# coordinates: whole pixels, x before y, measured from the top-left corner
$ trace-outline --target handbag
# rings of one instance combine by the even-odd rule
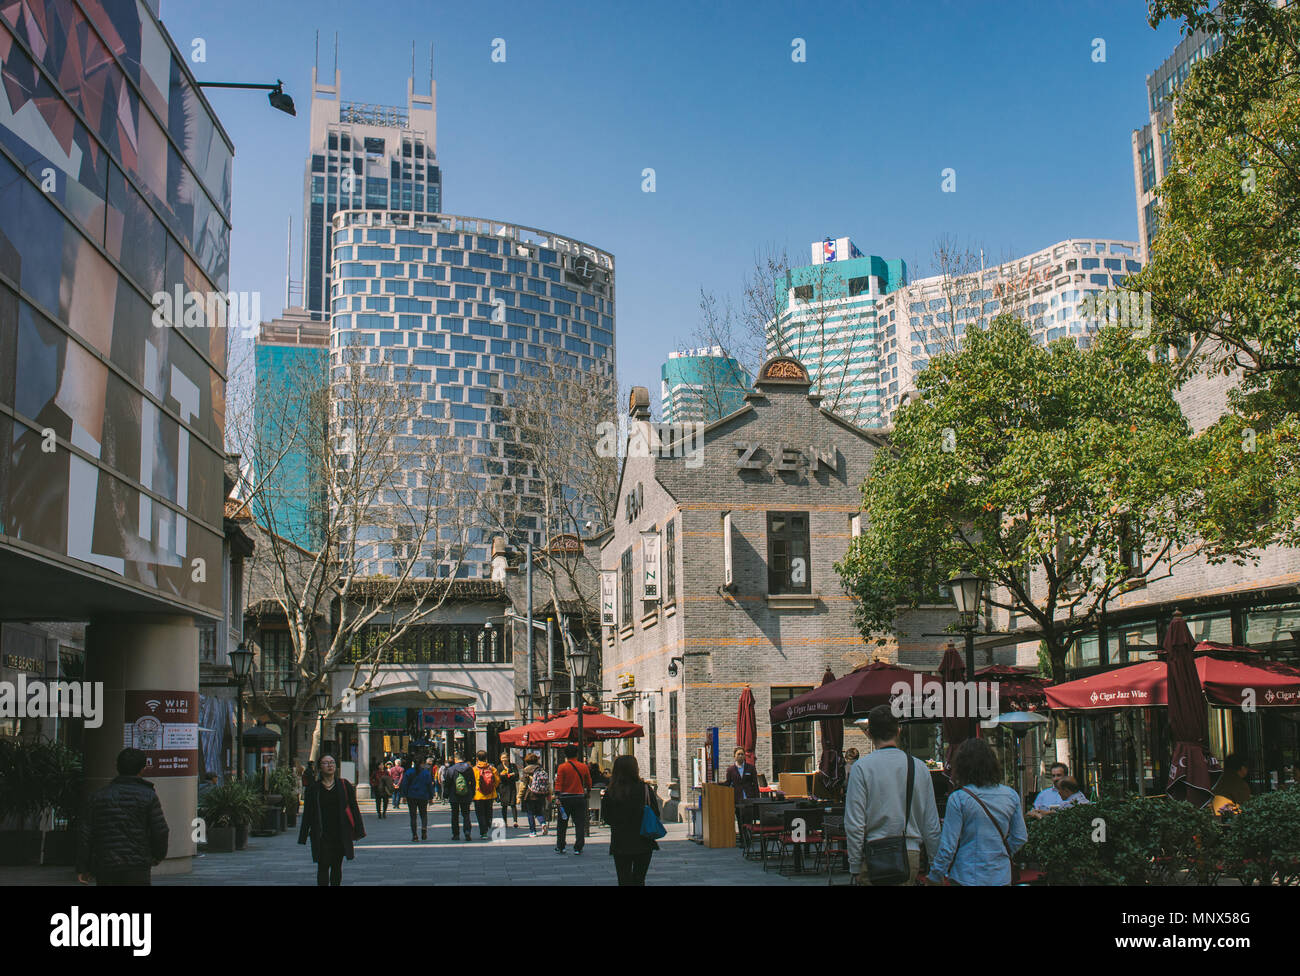
[[[641,818],[640,835],[651,840],[656,840],[665,836],[667,831],[660,818],[656,812],[650,798],[648,784],[645,788],[645,803]]]
[[[1005,834],[991,812],[981,799],[966,786],[960,788],[975,800],[993,823],[998,833],[1011,866],[1011,885],[1020,883],[1020,870],[1018,865],[1015,861]]]
[[[902,835],[883,838],[865,843],[863,861],[867,868],[868,878],[872,885],[901,885],[909,880],[911,873],[906,843],[907,829],[909,825],[915,778],[915,764],[913,758],[904,754],[908,765],[905,806],[905,820]]]
[[[350,826],[353,840],[363,839],[366,835],[364,829],[354,816],[352,808],[355,802],[355,793],[351,783],[343,779],[342,782],[345,792],[344,808],[346,817]]]

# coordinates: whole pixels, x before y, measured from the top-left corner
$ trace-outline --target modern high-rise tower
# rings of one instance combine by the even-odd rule
[[[442,208],[442,181],[436,155],[436,84],[430,78],[428,94],[414,92],[414,79],[408,79],[406,108],[341,101],[341,73],[335,70],[332,86],[322,83],[313,67],[310,119],[310,149],[304,180],[304,307],[314,319],[328,320],[331,254],[330,244],[332,215],[341,210],[372,210],[438,213]]]
[[[752,389],[752,377],[736,359],[726,356],[721,346],[670,352],[668,359],[661,367],[661,388],[662,418],[665,423],[713,422],[736,411],[744,405],[744,395]]]

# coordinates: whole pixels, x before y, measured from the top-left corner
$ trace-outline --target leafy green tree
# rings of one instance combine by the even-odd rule
[[[1203,435],[1217,489],[1206,498],[1206,535],[1216,550],[1232,549],[1239,541],[1300,543],[1300,157],[1300,5],[1278,8],[1269,0],[1154,0],[1150,6],[1150,24],[1181,18],[1185,31],[1206,30],[1221,36],[1223,47],[1197,64],[1174,100],[1173,164],[1159,186],[1158,230],[1147,267],[1127,284],[1132,289],[1152,294],[1153,334],[1159,344],[1183,348],[1188,357],[1184,379],[1204,372],[1234,377],[1228,412]]]
[[[863,528],[837,569],[848,592],[858,600],[858,624],[866,636],[890,630],[899,607],[915,606],[963,567],[989,580],[992,604],[1029,617],[1040,630],[1056,680],[1063,678],[1065,657],[1080,633],[1095,628],[1109,601],[1135,578],[1165,571],[1192,555],[1197,545],[1199,490],[1198,446],[1171,392],[1171,367],[1151,359],[1127,331],[1107,326],[1086,351],[1067,339],[1040,347],[1017,319],[1000,315],[987,330],[969,330],[961,350],[936,356],[917,379],[918,397],[897,412],[891,451],[881,452],[863,488]]]

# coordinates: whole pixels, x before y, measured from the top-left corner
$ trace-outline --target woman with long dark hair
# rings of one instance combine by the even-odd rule
[[[947,800],[939,850],[929,871],[930,882],[939,882],[946,876],[950,882],[962,886],[1004,886],[1012,883],[1012,857],[1028,838],[1020,800],[1015,791],[1002,783],[998,757],[985,739],[967,739],[958,749],[952,763],[953,789]]]
[[[639,767],[635,756],[623,755],[615,759],[610,780],[602,801],[602,813],[611,830],[610,853],[614,859],[619,886],[644,886],[653,852],[659,849],[655,840],[641,834],[642,816],[647,803],[654,808],[656,815],[660,815],[659,801],[653,790],[639,777]]]
[[[317,885],[341,885],[342,860],[355,858],[353,840],[366,837],[353,783],[336,776],[336,760],[327,754],[320,759],[320,778],[309,786],[306,792],[298,844],[306,844],[310,837],[312,858],[318,864]]]

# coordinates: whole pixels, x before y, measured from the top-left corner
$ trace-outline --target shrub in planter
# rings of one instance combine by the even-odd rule
[[[1050,884],[1134,885],[1206,882],[1214,872],[1221,833],[1210,812],[1167,797],[1147,799],[1134,797],[1108,800],[1061,809],[1040,820],[1028,821],[1029,840],[1019,855],[1046,870]]]
[[[75,816],[83,766],[79,754],[55,741],[29,741],[0,737],[0,825],[0,863],[37,864],[41,858],[42,840],[41,823],[49,813],[70,820]]]
[[[240,781],[232,781],[214,787],[206,793],[199,807],[199,813],[206,823],[210,844],[216,829],[231,828],[234,832],[234,849],[241,849],[246,843],[248,827],[256,818],[260,817],[263,806],[260,793],[255,789]],[[241,832],[244,840],[241,844],[240,838]],[[224,844],[224,833],[220,837]]]
[[[1223,826],[1225,838],[1223,854],[1224,872],[1248,884],[1292,884],[1300,882],[1300,789],[1292,788],[1257,795]]]

